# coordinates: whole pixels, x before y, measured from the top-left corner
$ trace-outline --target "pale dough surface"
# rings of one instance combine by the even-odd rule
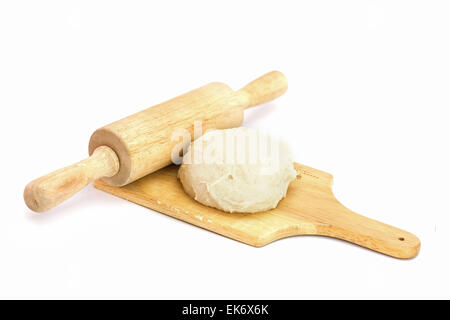
[[[210,131],[194,141],[184,156],[179,171],[178,176],[186,193],[196,200],[205,205],[229,212],[242,212],[249,213],[265,211],[275,208],[280,200],[285,197],[289,185],[296,177],[291,151],[286,143],[252,129],[241,127],[232,129]]]

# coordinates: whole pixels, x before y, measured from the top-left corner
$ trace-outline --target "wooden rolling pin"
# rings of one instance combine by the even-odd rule
[[[76,193],[93,181],[101,178],[106,183],[113,186],[123,186],[170,164],[172,150],[179,142],[170,140],[175,129],[183,129],[188,130],[193,138],[193,127],[194,121],[202,120],[202,132],[211,129],[221,129],[237,127],[241,125],[243,120],[243,110],[272,100],[282,95],[287,89],[287,80],[281,72],[273,71],[255,80],[236,92],[225,84],[217,82],[211,83],[170,100],[110,124],[95,131],[91,137],[89,145],[89,153],[90,157],[71,166],[58,170],[31,182],[25,187],[24,198],[26,205],[32,210],[38,212],[44,212],[56,206]]]

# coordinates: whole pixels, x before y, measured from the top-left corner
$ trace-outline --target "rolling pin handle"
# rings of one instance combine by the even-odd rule
[[[284,74],[278,71],[274,71],[267,73],[243,87],[242,89],[238,90],[238,94],[243,94],[247,96],[249,103],[244,109],[268,102],[280,96],[286,92],[288,87],[288,83],[287,79]]]
[[[119,160],[115,152],[110,148],[106,146],[99,146],[90,157],[68,167],[53,172],[37,179],[31,182],[25,187],[24,194],[24,199],[27,206],[32,210],[36,212],[45,212],[69,198],[93,181],[103,177],[110,177],[116,174],[119,170]]]

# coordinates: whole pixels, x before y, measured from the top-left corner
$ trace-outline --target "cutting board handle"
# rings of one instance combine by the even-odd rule
[[[333,204],[329,202],[326,210],[330,217],[327,224],[316,223],[316,234],[320,235],[333,237],[348,241],[367,248],[398,258],[411,258],[416,256],[420,249],[420,240],[413,234],[390,225],[377,221],[356,213],[348,209],[337,201]]]
[[[275,99],[283,94],[287,91],[288,87],[288,83],[287,79],[284,74],[279,71],[273,71],[268,73],[267,73],[253,81],[249,83],[244,87],[236,92],[239,94],[244,94],[248,99],[248,105],[243,107],[245,109],[265,103]]]
[[[97,179],[104,177],[110,177],[116,174],[119,170],[119,161],[115,152],[110,148],[106,146],[101,146],[96,149],[91,157],[65,168],[53,172],[37,179],[31,182],[25,187],[24,194],[24,199],[27,206],[32,210],[38,212],[44,212],[56,206],[72,196],[90,183]]]

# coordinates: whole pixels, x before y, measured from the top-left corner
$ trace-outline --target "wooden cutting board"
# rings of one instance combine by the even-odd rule
[[[178,167],[173,165],[164,168],[123,187],[111,187],[100,180],[95,181],[95,187],[109,193],[203,228],[253,246],[260,247],[281,238],[299,235],[319,235],[339,238],[388,255],[399,258],[411,258],[416,256],[420,249],[420,240],[413,234],[355,213],[343,206],[334,196],[332,190],[332,175],[300,164],[295,164],[298,175],[296,180],[290,184],[286,198],[280,201],[277,208],[265,212],[245,214],[239,213],[226,213],[219,210],[202,205],[191,198],[185,193],[177,177]]]

